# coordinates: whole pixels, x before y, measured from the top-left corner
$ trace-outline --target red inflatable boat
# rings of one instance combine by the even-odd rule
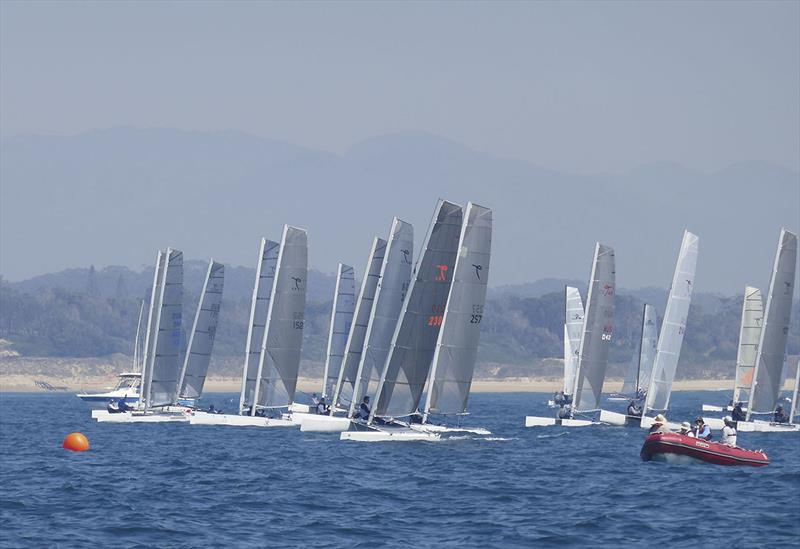
[[[738,465],[759,467],[769,465],[769,459],[763,451],[754,451],[726,445],[716,442],[700,440],[696,438],[673,433],[654,433],[647,437],[641,450],[640,455],[643,461],[658,460],[672,462],[680,462],[698,460],[714,464],[731,466]]]

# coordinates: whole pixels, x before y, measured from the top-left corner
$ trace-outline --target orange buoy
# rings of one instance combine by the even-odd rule
[[[78,432],[74,432],[67,435],[64,439],[62,446],[65,449],[78,452],[88,451],[90,447],[87,437],[83,434]]]

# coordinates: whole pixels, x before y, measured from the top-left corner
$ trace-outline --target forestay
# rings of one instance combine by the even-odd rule
[[[733,398],[734,403],[739,402],[748,403],[752,384],[754,371],[764,312],[761,291],[756,287],[746,286],[744,295],[740,325],[740,331],[736,365]]]
[[[308,259],[307,232],[303,229],[284,225],[276,273],[270,300],[266,326],[262,340],[258,369],[255,399],[257,406],[264,408],[287,407],[294,401],[300,362],[306,298]],[[251,410],[251,415],[255,414],[255,406]]]
[[[797,235],[783,228],[781,231],[772,274],[757,354],[750,400],[747,415],[748,421],[752,413],[768,413],[774,410],[780,394],[781,375],[789,328],[794,287],[797,256]]]
[[[433,359],[424,413],[426,419],[429,414],[462,414],[466,411],[477,355],[481,322],[483,318],[490,262],[492,231],[492,210],[469,202],[466,208],[451,285]]]
[[[148,408],[173,404],[177,398],[181,348],[182,318],[183,255],[181,251],[168,248],[165,254],[165,263],[161,278],[161,283],[154,313],[156,317],[154,330],[155,340],[154,351],[150,357],[146,407]]]
[[[575,383],[575,376],[578,366],[580,343],[583,331],[584,312],[584,308],[581,296],[578,289],[570,286],[565,286],[565,314],[564,369],[564,393],[570,395],[574,389]]]
[[[645,405],[645,412],[655,410],[663,411],[668,408],[672,386],[678,363],[689,311],[694,284],[699,245],[699,237],[685,230],[680,250],[659,338],[652,376]]]
[[[376,402],[371,412],[370,423],[375,416],[392,417],[407,416],[417,411],[435,349],[451,284],[460,235],[463,212],[461,206],[440,200],[423,246],[421,258],[418,262],[393,339],[377,392]]]
[[[346,342],[343,361],[333,394],[331,413],[344,404],[348,405],[352,400],[353,391],[365,340],[366,333],[383,262],[387,244],[387,241],[375,236],[370,252],[354,313],[354,320]]]
[[[594,255],[579,353],[573,400],[573,411],[584,410],[591,410],[599,408],[614,326],[615,268],[615,255],[612,247],[597,243]]]
[[[186,399],[198,399],[202,394],[209,366],[214,343],[223,291],[224,279],[224,265],[211,260],[205,277],[200,300],[187,346],[187,351],[184,361],[179,384],[180,390],[179,397]]]
[[[240,400],[240,412],[246,409],[253,410],[254,398],[261,352],[260,347],[264,332],[275,275],[280,247],[278,243],[262,238],[260,245],[253,294],[251,300],[251,306],[246,343],[244,367]]]
[[[355,305],[355,287],[354,270],[351,266],[339,263],[337,273],[336,284],[332,308],[326,357],[323,378],[322,396],[327,397],[333,393],[344,355],[347,340],[353,320]]]
[[[368,324],[363,350],[359,362],[353,396],[347,416],[353,417],[364,394],[374,395],[388,354],[392,336],[397,325],[401,309],[410,283],[413,253],[413,226],[395,217],[393,221]]]

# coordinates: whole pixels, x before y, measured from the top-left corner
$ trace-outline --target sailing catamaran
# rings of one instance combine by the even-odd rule
[[[346,417],[336,416],[337,408],[332,408],[330,415],[310,415],[302,418],[301,431],[332,432],[340,432],[349,428],[350,420],[357,415],[364,396],[373,396],[384,364],[410,281],[413,255],[413,227],[406,222],[394,217],[388,242],[383,253],[383,259],[375,287],[375,291],[371,301],[365,301],[368,316],[361,349],[358,349],[355,335],[349,348],[348,356],[353,364],[358,358],[356,372],[352,377],[352,391],[348,391],[349,402]],[[334,401],[337,405],[341,404],[342,391],[345,381],[344,371]]]
[[[642,400],[646,394],[646,390],[649,385],[656,353],[658,340],[657,323],[657,316],[654,307],[648,304],[644,304],[643,309],[641,332],[638,351],[633,355],[620,393],[613,394],[606,400],[617,401]]]
[[[747,412],[747,421],[738,423],[738,431],[768,431],[775,432],[800,430],[800,425],[777,423],[755,419],[754,415],[773,415],[780,396],[783,365],[789,329],[797,260],[797,235],[782,227],[779,239],[756,356],[750,393],[750,399]]]
[[[758,288],[746,286],[744,295],[740,325],[739,343],[735,368],[734,386],[732,403],[726,406],[702,405],[702,410],[715,412],[732,411],[735,404],[741,401],[745,407],[749,401],[750,391],[752,384],[758,346],[764,314],[763,303],[761,292]]]
[[[578,364],[572,389],[573,401],[568,417],[557,418],[533,416],[526,416],[525,426],[530,427],[560,425],[574,427],[592,425],[592,420],[574,418],[577,413],[590,413],[598,410],[608,361],[608,355],[613,332],[614,318],[615,272],[615,257],[613,248],[597,242],[592,265],[590,282],[578,356]]]
[[[112,390],[101,393],[79,393],[75,395],[84,402],[89,403],[91,407],[105,409],[110,399],[116,402],[122,401],[129,406],[138,405],[140,397],[142,372],[143,368],[141,350],[141,328],[145,304],[145,300],[142,300],[138,317],[133,352],[133,366],[131,371],[119,373],[118,382]]]
[[[584,308],[579,290],[575,287],[565,286],[565,311],[564,336],[564,371],[562,392],[566,402],[571,403],[572,399],[571,391],[573,390],[577,368],[581,334],[583,330]],[[549,407],[561,407],[554,399],[547,402]]]
[[[411,428],[408,422],[413,416],[419,417],[418,407],[427,381],[436,349],[450,291],[462,227],[463,207],[440,199],[426,238],[392,338],[390,347],[377,388],[375,402],[366,421],[352,421],[350,427],[357,430],[340,433],[343,440],[379,441],[384,440],[437,440],[441,435]]]
[[[194,403],[201,397],[209,366],[216,333],[222,297],[224,282],[224,265],[216,262],[212,259],[209,263],[191,333],[189,339],[178,386],[180,389],[178,394],[180,403]]]
[[[294,400],[300,361],[306,294],[308,248],[306,230],[285,225],[280,245],[262,238],[252,302],[240,400],[239,414],[215,414],[196,412],[191,416],[190,424],[274,427],[295,425],[289,417],[266,417],[271,413],[290,408]]]
[[[99,422],[144,422],[187,421],[180,409],[176,411],[170,408],[177,402],[180,367],[182,325],[183,285],[183,255],[181,251],[167,248],[166,252],[158,252],[156,266],[148,316],[148,326],[145,342],[142,396],[136,410],[117,413],[109,413],[104,410],[94,410],[91,416]]]

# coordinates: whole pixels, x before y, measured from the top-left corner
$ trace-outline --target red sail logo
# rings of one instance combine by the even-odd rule
[[[440,264],[441,265],[437,265],[438,270],[439,272],[437,277],[436,278],[437,281],[446,281],[446,273],[448,269],[448,267],[449,266]]]

